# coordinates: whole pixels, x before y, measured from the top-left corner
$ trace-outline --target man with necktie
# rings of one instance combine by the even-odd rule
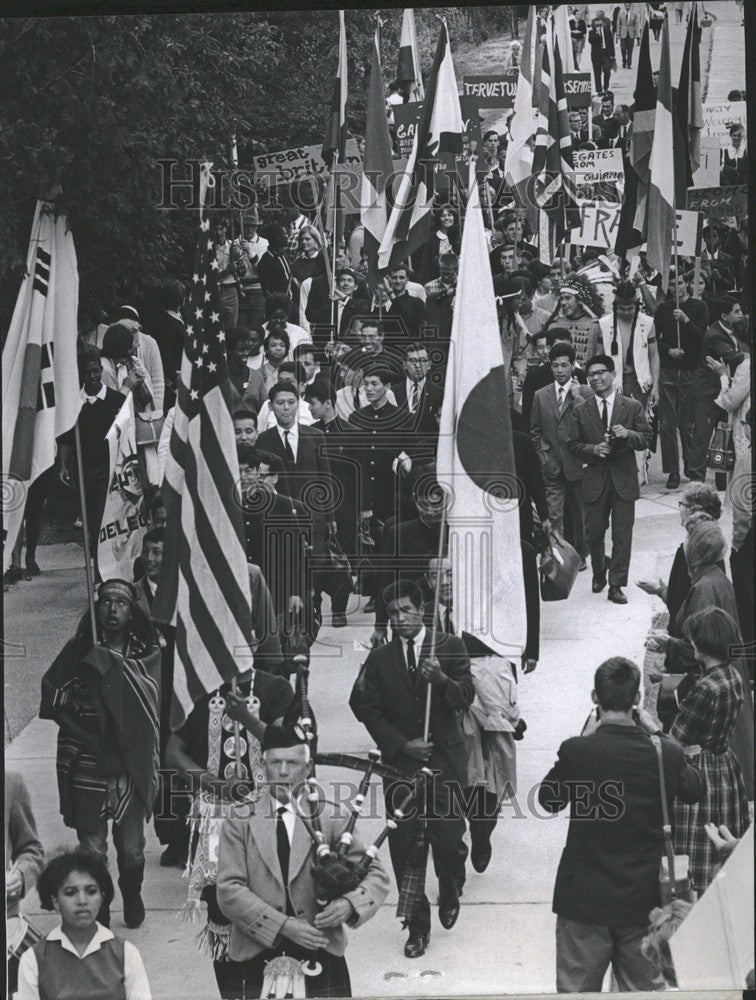
[[[599,354],[587,361],[586,370],[594,396],[572,409],[568,417],[567,448],[584,464],[583,497],[585,508],[585,525],[593,572],[592,591],[599,594],[609,581],[608,599],[617,604],[627,604],[627,598],[622,589],[627,583],[631,552],[635,502],[640,496],[637,467],[634,451],[642,451],[650,447],[651,431],[643,406],[636,400],[621,394],[615,386],[615,364],[611,356]],[[611,517],[612,553],[608,562],[605,553],[604,540]]]
[[[388,894],[389,879],[381,863],[374,857],[361,884],[320,909],[313,877],[313,845],[301,817],[308,814],[308,803],[301,791],[309,769],[309,748],[288,729],[268,727],[262,744],[266,787],[250,816],[239,807],[237,816],[224,820],[221,833],[218,863],[217,896],[221,910],[232,923],[228,955],[238,968],[238,998],[262,996],[266,963],[283,955],[304,963],[316,962],[321,970],[315,975],[304,975],[304,996],[351,997],[351,985],[344,953],[347,944],[344,924],[355,929],[375,915]],[[334,849],[349,817],[343,806],[323,801],[320,822],[326,843]],[[347,857],[356,861],[365,851],[357,837],[352,838]]]
[[[593,68],[596,90],[600,95],[609,89],[611,73],[615,65],[615,49],[611,26],[607,19],[603,10],[599,10],[594,18],[588,35],[588,39],[591,47],[591,60]]]
[[[430,644],[431,632],[423,625],[424,601],[418,585],[410,580],[402,580],[387,587],[383,594],[393,632],[392,642],[373,649],[365,662],[364,686],[360,699],[360,717],[383,755],[384,762],[411,777],[425,765],[436,775],[429,787],[425,805],[428,835],[439,886],[439,920],[447,930],[455,924],[460,910],[459,896],[467,850],[463,842],[465,826],[457,793],[468,785],[463,736],[457,714],[472,703],[474,693],[469,657],[459,636],[440,634],[434,651]],[[399,823],[389,834],[389,847],[397,884],[401,885],[416,837],[418,816]],[[409,935],[403,954],[410,959],[424,954],[430,939],[430,904],[423,893],[408,923]],[[385,781],[384,794],[388,813],[406,788],[406,783]],[[428,739],[423,735],[427,691],[430,690],[430,723]]]

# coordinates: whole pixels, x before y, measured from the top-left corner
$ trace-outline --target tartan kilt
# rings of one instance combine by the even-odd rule
[[[726,825],[735,837],[742,837],[749,825],[748,804],[741,769],[732,750],[728,748],[724,753],[718,754],[708,751],[702,751],[696,756],[686,756],[689,763],[700,771],[704,779],[706,790],[705,797],[698,803],[686,804],[676,800],[674,808],[674,844],[676,853],[689,855],[691,877],[695,888],[700,895],[712,881],[713,871],[718,862],[717,852],[705,832],[704,825],[710,822],[716,825]]]

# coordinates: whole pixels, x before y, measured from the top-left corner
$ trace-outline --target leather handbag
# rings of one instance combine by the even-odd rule
[[[581,558],[577,551],[565,540],[553,532],[550,532],[547,547],[540,557],[539,569],[541,600],[546,601],[565,600],[569,595],[579,571]]]
[[[164,415],[154,420],[146,420],[137,414],[135,418],[135,438],[137,446],[156,444],[159,442],[165,420]]]
[[[715,427],[710,441],[707,456],[707,467],[717,471],[733,471],[735,463],[735,456],[732,429],[728,422],[719,421]]]
[[[668,905],[676,899],[680,899],[690,902],[696,902],[689,874],[689,855],[674,856],[671,827],[667,801],[661,740],[658,736],[651,736],[657,757],[660,784],[665,852],[660,868],[659,877],[659,888],[662,907]]]

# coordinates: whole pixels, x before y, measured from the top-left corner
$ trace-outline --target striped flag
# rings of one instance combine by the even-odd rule
[[[369,284],[373,288],[378,279],[378,250],[386,229],[389,214],[386,188],[393,171],[392,151],[385,105],[380,56],[380,27],[375,30],[370,80],[368,90],[366,112],[365,147],[361,194],[361,221],[364,227],[364,242],[363,251],[367,258]]]
[[[409,83],[409,101],[421,101],[424,97],[424,93],[415,25],[414,10],[405,8],[403,13],[396,82],[401,83]]]
[[[697,3],[693,2],[688,23],[676,101],[676,115],[680,131],[681,148],[684,152],[683,165],[685,169],[685,189],[693,185],[693,173],[698,169],[700,162],[701,133],[704,125],[702,103],[701,78]],[[685,192],[677,191],[679,205],[684,203]]]
[[[238,496],[239,476],[218,284],[218,270],[204,198],[210,178],[210,164],[202,164],[200,229],[190,296],[190,321],[187,326],[175,415],[162,490],[167,516],[162,573],[153,606],[153,619],[176,627],[174,687],[170,726],[176,729],[198,699],[250,667],[251,603],[242,512]]]
[[[448,497],[449,556],[453,570],[455,626],[479,638],[496,653],[520,656],[526,637],[526,615],[519,529],[518,492],[514,461],[507,372],[504,362],[492,278],[473,163],[465,219],[437,455],[437,476]],[[480,433],[484,427],[497,429],[493,436]]]
[[[569,20],[569,5],[565,4],[553,5],[553,13],[554,35],[557,40],[561,58],[563,72],[568,73],[576,72]]]
[[[524,35],[522,55],[514,104],[514,112],[510,122],[510,140],[506,150],[505,171],[506,180],[519,207],[529,210],[529,219],[533,223],[537,216],[537,211],[532,198],[528,197],[528,190],[533,170],[533,153],[531,141],[536,133],[538,118],[537,106],[534,102],[533,86],[536,58],[536,6],[531,4]]]
[[[646,19],[639,49],[636,83],[634,94],[634,111],[630,142],[630,163],[637,176],[636,209],[632,227],[643,235],[642,243],[646,236],[648,186],[650,181],[650,160],[653,144],[656,114],[656,89],[654,85],[650,54],[650,27]]]
[[[675,148],[668,20],[665,20],[662,31],[655,127],[650,162],[650,175],[648,197],[647,232],[647,258],[650,265],[661,274],[662,288],[666,293],[668,285],[675,205]]]
[[[382,270],[407,258],[412,253],[424,245],[428,236],[435,184],[434,174],[444,154],[460,154],[463,150],[463,123],[447,28],[444,21],[441,31],[420,119],[416,130],[412,149],[379,250],[379,266]]]
[[[35,210],[24,278],[19,293],[2,353],[2,442],[4,571],[8,566],[22,525],[27,488],[55,462],[57,437],[70,430],[76,422],[81,404],[76,354],[77,350],[78,270],[72,233],[68,230],[65,217],[50,203],[39,200]]]
[[[576,194],[572,142],[558,41],[552,32],[547,30],[542,54],[540,87],[539,91],[540,105],[533,158],[534,192],[536,202],[549,218],[554,243],[559,243],[570,230],[580,225],[580,213]]]
[[[336,156],[336,162],[344,162],[347,136],[346,131],[346,108],[348,87],[347,76],[347,54],[344,10],[339,10],[339,53],[337,74],[334,83],[328,119],[326,123],[325,136],[321,153],[323,161],[330,166]]]

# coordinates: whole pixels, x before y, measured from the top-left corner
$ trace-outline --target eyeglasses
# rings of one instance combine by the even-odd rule
[[[610,373],[608,370],[604,369],[602,370],[595,370],[586,374],[589,379],[601,377]]]

